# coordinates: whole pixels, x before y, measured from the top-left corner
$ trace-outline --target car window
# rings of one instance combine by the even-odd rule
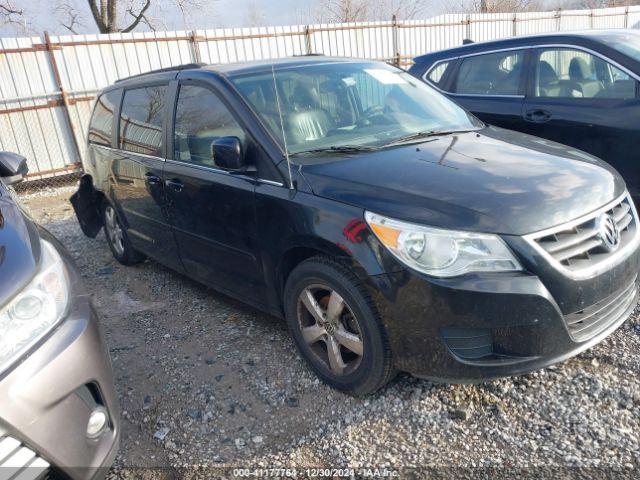
[[[116,90],[112,90],[101,95],[97,99],[91,119],[89,129],[88,139],[90,143],[108,146],[111,146],[111,139],[113,131],[113,118],[120,92]]]
[[[234,118],[229,110],[216,94],[208,88],[194,85],[182,85],[180,88],[176,108],[174,134],[174,159],[212,167],[217,166],[212,156],[211,147],[213,141],[222,137],[229,136],[238,137],[243,145],[245,138],[244,131]]]
[[[471,56],[463,59],[458,72],[455,87],[455,93],[462,94],[485,95],[518,95],[523,71],[524,51],[510,51]]]
[[[160,155],[162,146],[166,85],[161,85],[125,90],[121,111],[119,127],[120,135],[119,148],[132,152],[155,156]]]
[[[636,98],[636,80],[625,72],[599,57],[580,50],[567,48],[551,48],[541,50],[537,60],[535,76],[535,95],[538,97],[623,99]]]
[[[345,147],[362,147],[385,148],[396,140],[420,133],[478,129],[482,124],[460,107],[424,82],[401,70],[378,62],[345,61],[344,63],[320,63],[280,69],[274,72],[262,71],[231,76],[231,80],[281,145],[286,145],[290,154]]]
[[[427,75],[427,79],[433,84],[440,87],[443,79],[444,79],[445,74],[451,63],[450,61],[445,61],[447,62],[442,62],[437,64],[429,71]]]

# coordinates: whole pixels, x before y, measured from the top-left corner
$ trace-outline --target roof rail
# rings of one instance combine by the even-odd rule
[[[472,39],[470,39],[466,38],[468,39],[463,39],[462,45],[467,45],[475,43]]]
[[[206,63],[189,63],[175,66],[158,69],[145,72],[116,80],[115,84],[117,83],[134,78],[153,74],[160,73],[190,69],[200,68],[206,65]]]

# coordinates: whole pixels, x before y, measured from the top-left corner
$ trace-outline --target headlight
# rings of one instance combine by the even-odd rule
[[[497,272],[522,270],[521,266],[501,238],[496,235],[455,231],[433,228],[396,220],[365,211],[365,219],[377,237],[398,259],[411,268],[429,275],[439,277],[452,277],[471,272]]]
[[[11,365],[22,353],[33,345],[57,324],[65,315],[67,308],[69,295],[67,271],[60,256],[56,250],[49,242],[41,240],[41,258],[38,271],[29,284],[6,305],[0,308],[0,372]]]

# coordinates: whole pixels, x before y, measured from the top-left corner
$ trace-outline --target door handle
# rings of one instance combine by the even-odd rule
[[[157,176],[149,172],[145,174],[145,179],[147,184],[150,185],[158,185],[162,182],[161,181],[160,177]]]
[[[532,109],[534,110],[529,110],[525,113],[524,118],[527,121],[535,123],[545,123],[551,120],[552,114],[548,111],[540,109]]]
[[[173,190],[177,192],[180,192],[184,187],[183,183],[178,179],[171,179],[165,181],[165,185]]]

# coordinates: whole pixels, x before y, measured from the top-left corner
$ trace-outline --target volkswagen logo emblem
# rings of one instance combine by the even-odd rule
[[[609,253],[614,251],[620,246],[620,233],[617,225],[614,219],[610,215],[603,213],[597,218],[596,227],[598,232],[598,236],[602,243],[602,245]]]

